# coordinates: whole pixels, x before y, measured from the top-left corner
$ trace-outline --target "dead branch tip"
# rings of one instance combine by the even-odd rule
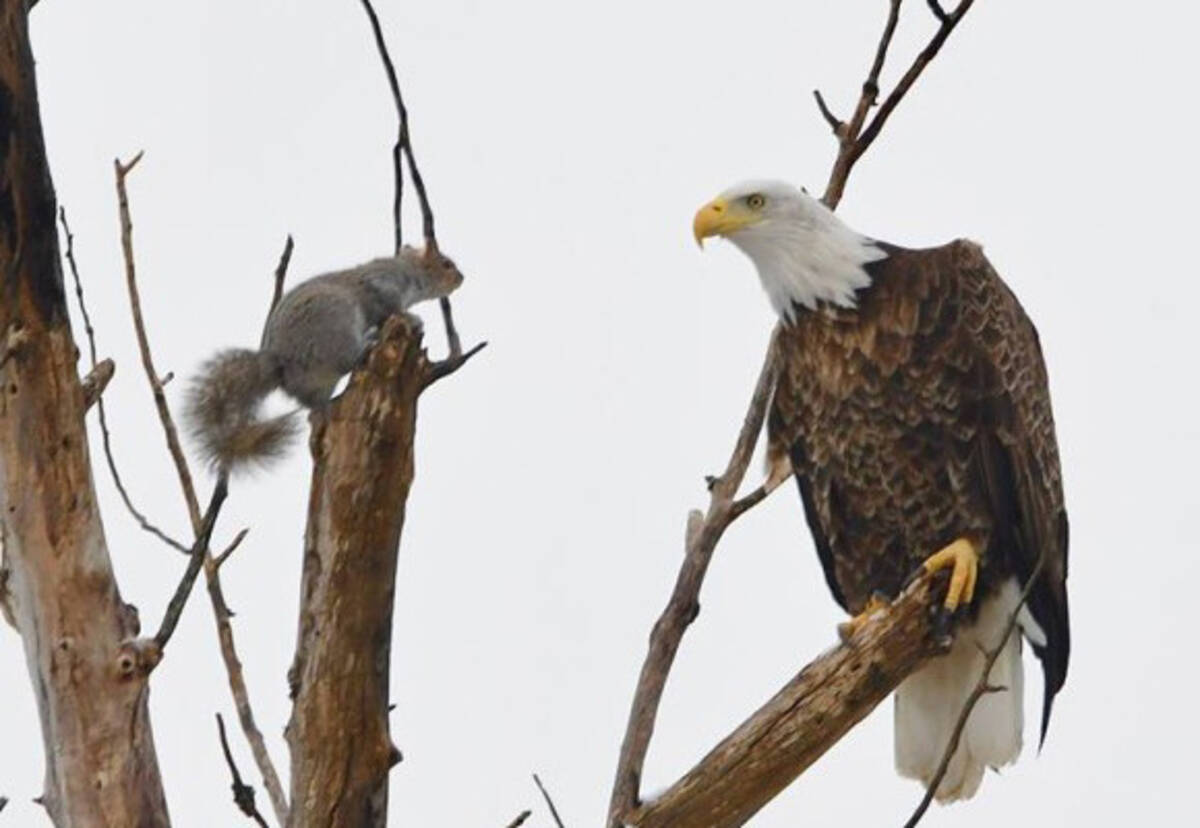
[[[255,802],[255,792],[252,786],[244,783],[231,753],[223,720],[219,712],[216,717],[220,741],[224,757],[231,774],[233,798],[235,804],[242,813],[256,822],[262,828],[267,828],[267,823],[258,811]]]

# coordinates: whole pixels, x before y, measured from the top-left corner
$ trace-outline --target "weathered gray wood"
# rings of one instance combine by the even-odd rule
[[[24,1],[0,0],[0,241],[0,528],[3,532],[4,603],[21,635],[41,721],[46,757],[46,778],[42,800],[56,826],[167,826],[169,821],[155,754],[147,703],[149,665],[132,642],[138,631],[136,611],[120,600],[97,507],[84,424],[85,396],[77,374],[77,352],[67,317],[55,222],[55,199],[43,143]]]

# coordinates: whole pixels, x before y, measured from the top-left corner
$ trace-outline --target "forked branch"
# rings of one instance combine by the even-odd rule
[[[970,9],[975,0],[961,0],[952,12],[947,13],[936,0],[927,0],[929,7],[940,24],[937,30],[868,122],[867,117],[871,108],[875,106],[880,92],[878,82],[898,20],[902,0],[890,0],[889,14],[872,63],[865,80],[852,119],[834,132],[839,137],[839,150],[822,201],[831,209],[835,209],[842,197],[847,179],[854,165],[876,139],[892,113],[926,67],[931,62],[954,29]],[[839,123],[829,110],[819,92],[814,92],[821,113],[826,120]]]

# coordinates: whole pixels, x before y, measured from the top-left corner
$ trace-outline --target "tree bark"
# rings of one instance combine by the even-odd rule
[[[305,543],[297,648],[289,676],[294,704],[286,734],[292,761],[290,828],[314,826],[384,826],[386,822],[388,771],[401,758],[389,734],[389,677],[393,600],[399,540],[414,469],[413,450],[418,396],[426,383],[428,365],[422,352],[420,322],[403,314],[386,322],[379,343],[343,393],[315,423],[311,440],[314,467]]]
[[[138,632],[136,609],[123,603],[114,577],[96,501],[84,421],[85,396],[75,368],[78,355],[67,316],[55,221],[55,197],[44,150],[25,0],[0,0],[0,277],[4,282],[0,313],[0,507],[4,559],[0,566],[0,601],[21,635],[39,712],[45,748],[46,776],[42,800],[56,826],[169,826],[148,712],[148,672],[153,667],[132,643]]]
[[[700,825],[721,828],[744,824],[871,711],[926,659],[944,651],[931,619],[944,593],[945,578],[924,576],[914,583],[890,608],[859,629],[849,641],[823,655],[803,669],[774,696],[662,795],[641,805],[622,819],[624,824],[641,828]]]

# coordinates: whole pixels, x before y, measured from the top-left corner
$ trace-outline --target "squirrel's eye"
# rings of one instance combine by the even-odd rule
[[[746,201],[749,207],[756,210],[764,207],[765,203],[765,199],[763,195],[758,193],[755,193],[748,196]]]

